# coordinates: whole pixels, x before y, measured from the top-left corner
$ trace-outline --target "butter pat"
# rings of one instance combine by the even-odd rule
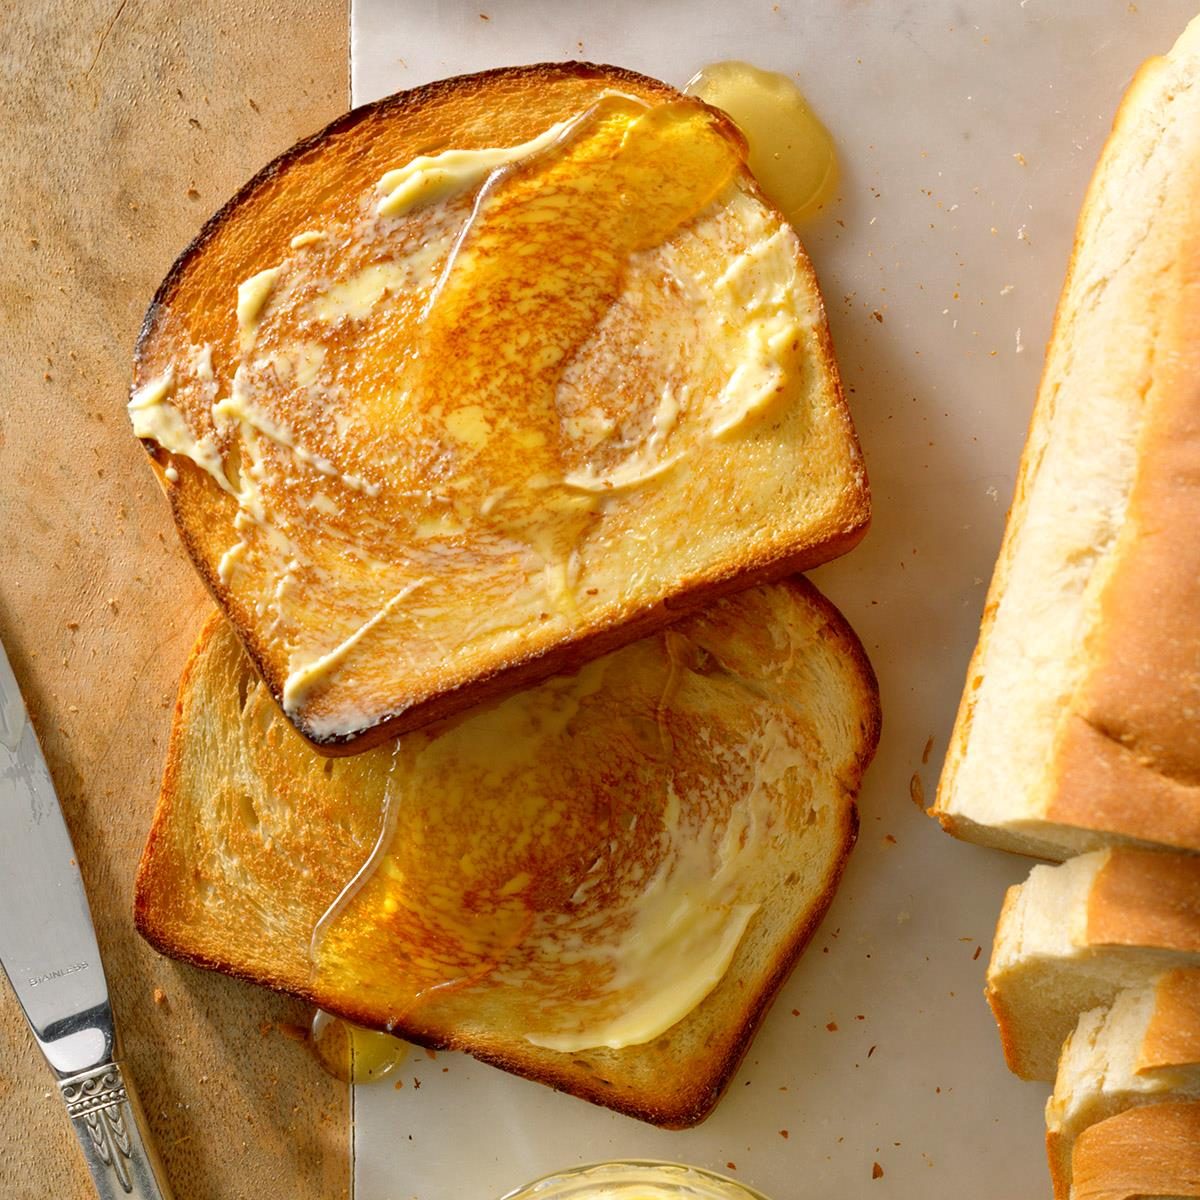
[[[170,367],[164,373],[135,390],[128,404],[128,411],[135,436],[156,442],[162,449],[189,459],[208,473],[225,492],[232,491],[225,473],[223,460],[211,435],[197,437],[183,415],[170,401],[176,386],[174,367]]]
[[[377,206],[378,215],[386,217],[400,217],[417,208],[435,204],[479,186],[489,174],[501,167],[529,157],[554,144],[570,127],[572,120],[553,125],[533,139],[510,147],[469,150],[450,149],[433,156],[421,155],[402,167],[387,172],[379,181],[376,189],[384,194]]]
[[[237,291],[236,314],[240,340],[243,350],[247,349],[253,344],[260,317],[278,279],[281,270],[279,266],[261,271],[239,284]]]

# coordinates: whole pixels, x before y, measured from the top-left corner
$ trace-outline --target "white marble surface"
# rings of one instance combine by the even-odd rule
[[[843,168],[840,202],[802,232],[822,281],[841,365],[873,480],[876,522],[864,546],[816,577],[861,633],[881,678],[885,737],[861,798],[862,836],[833,910],[772,1011],[728,1095],[705,1126],[683,1134],[657,1131],[452,1055],[412,1056],[399,1091],[386,1084],[356,1089],[356,1200],[488,1200],[540,1173],[580,1161],[619,1156],[673,1157],[725,1169],[781,1200],[850,1196],[897,1200],[962,1195],[981,1200],[1049,1195],[1042,1153],[1042,1088],[1007,1075],[980,987],[1002,890],[1025,875],[1027,862],[952,842],[909,799],[914,772],[932,796],[999,538],[1080,199],[1121,92],[1140,61],[1169,45],[1195,10],[1195,0],[924,0],[742,0],[407,0],[353,0],[353,92],[357,103],[441,76],[509,63],[573,57],[617,63],[681,84],[703,63],[733,57],[794,74],[837,139]]]

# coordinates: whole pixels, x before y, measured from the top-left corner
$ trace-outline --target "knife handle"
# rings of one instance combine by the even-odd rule
[[[172,1194],[153,1146],[141,1107],[131,1083],[124,1075],[118,1061],[110,1062],[59,1081],[59,1087],[100,1200],[172,1200]]]

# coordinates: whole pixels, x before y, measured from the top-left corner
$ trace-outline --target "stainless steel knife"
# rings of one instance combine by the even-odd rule
[[[116,1040],[106,981],[79,869],[47,766],[4,649],[0,644],[0,962],[55,1078],[101,1200],[170,1200],[171,1194],[155,1154],[131,1081],[116,1058]]]

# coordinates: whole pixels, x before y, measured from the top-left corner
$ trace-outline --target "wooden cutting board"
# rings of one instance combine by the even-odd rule
[[[161,959],[137,938],[131,919],[131,883],[155,799],[178,673],[209,602],[179,549],[168,512],[125,416],[131,349],[147,302],[168,266],[210,213],[268,159],[347,108],[346,6],[342,0],[28,0],[0,6],[0,169],[4,182],[0,239],[0,632],[30,706],[77,848],[131,1068],[179,1200],[342,1197],[349,1193],[349,1090],[322,1073],[299,1038],[308,1015],[299,1004]],[[90,1185],[51,1081],[5,984],[0,982],[0,1193],[11,1200],[88,1197]]]

